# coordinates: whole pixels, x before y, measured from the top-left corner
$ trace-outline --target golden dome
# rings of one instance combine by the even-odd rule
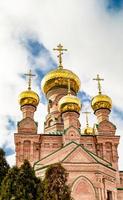
[[[100,94],[96,95],[98,96],[93,97],[92,101],[91,102],[92,110],[93,108],[94,112],[99,109],[102,108],[106,108],[110,110],[112,107],[112,102],[111,98],[106,95]]]
[[[43,79],[41,84],[42,90],[46,95],[48,91],[54,88],[63,87],[65,87],[66,88],[68,84],[68,79],[70,79],[70,83],[71,87],[72,90],[77,93],[80,88],[80,80],[77,75],[72,72],[72,71],[65,69],[61,68],[57,68],[57,69],[50,71]]]
[[[25,105],[31,105],[37,107],[37,106],[39,103],[39,98],[38,94],[31,90],[26,90],[28,91],[23,91],[19,96],[19,103],[21,106],[21,107]]]
[[[69,94],[61,98],[58,104],[58,107],[59,111],[63,113],[63,112],[70,111],[74,111],[79,113],[81,109],[81,103],[79,98],[73,95]]]
[[[82,134],[87,135],[93,135],[94,133],[94,129],[90,127],[87,127],[82,130]]]

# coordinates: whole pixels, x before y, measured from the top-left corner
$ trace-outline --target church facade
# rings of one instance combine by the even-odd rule
[[[20,108],[23,114],[23,119],[17,124],[17,133],[15,133],[16,161],[17,166],[19,166],[23,163],[24,159],[28,159],[34,168],[37,176],[43,178],[46,170],[49,165],[55,163],[60,162],[67,171],[68,173],[68,183],[71,187],[72,195],[75,200],[123,200],[123,172],[118,170],[118,146],[120,137],[116,135],[116,128],[109,118],[112,106],[112,101],[110,97],[104,94],[102,95],[100,82],[102,79],[97,75],[98,86],[99,90],[98,94],[91,99],[91,105],[97,118],[97,123],[93,128],[89,127],[88,120],[86,128],[82,129],[79,119],[81,108],[82,110],[81,102],[77,95],[80,88],[80,79],[76,74],[69,70],[63,68],[62,61],[62,55],[65,50],[62,45],[58,45],[56,50],[59,52],[58,59],[59,57],[59,64],[57,69],[53,70],[46,74],[42,81],[42,89],[46,96],[48,101],[48,112],[44,124],[44,133],[38,135],[38,126],[33,117],[39,103],[39,96],[31,88],[31,71],[29,74],[29,85],[28,90],[22,92],[19,97]]]

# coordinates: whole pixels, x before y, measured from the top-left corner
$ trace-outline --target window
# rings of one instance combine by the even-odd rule
[[[50,144],[48,143],[44,143],[44,147],[47,148],[51,147],[50,146]]]
[[[52,147],[54,148],[58,148],[58,144],[57,143],[53,143]]]
[[[112,192],[111,191],[107,191],[107,200],[112,200]]]

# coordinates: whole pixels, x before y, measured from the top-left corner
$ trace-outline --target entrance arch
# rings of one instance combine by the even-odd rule
[[[87,178],[83,176],[81,176],[77,178],[74,182],[72,186],[72,196],[74,199],[75,200],[96,200],[96,197],[95,190],[92,183]]]

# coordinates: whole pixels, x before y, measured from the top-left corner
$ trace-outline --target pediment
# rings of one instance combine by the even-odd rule
[[[80,146],[78,146],[73,150],[75,151],[73,151],[65,158],[64,159],[62,162],[64,163],[64,162],[79,163],[85,163],[83,164],[87,163],[85,164],[90,163],[96,163],[96,160],[87,152],[79,145]]]
[[[62,162],[63,159],[67,157],[68,154],[76,148],[77,144],[73,142],[70,142],[70,143],[59,149],[45,157],[38,161],[36,165],[42,166],[44,165],[48,165],[59,162]]]
[[[35,164],[35,169],[55,163],[59,162],[64,163],[68,162],[75,163],[95,163],[97,162],[95,158],[87,151],[80,145],[79,145],[74,142],[70,142],[70,143],[66,145],[62,148],[53,153],[52,153],[49,155],[43,158]]]
[[[109,121],[105,120],[101,122],[100,123],[98,127],[98,132],[102,132],[107,134],[110,133],[114,134],[116,130],[116,126],[112,123]]]
[[[36,122],[32,119],[28,117],[29,118],[25,118],[19,122],[18,123],[18,133],[36,133],[37,131],[37,126]]]

